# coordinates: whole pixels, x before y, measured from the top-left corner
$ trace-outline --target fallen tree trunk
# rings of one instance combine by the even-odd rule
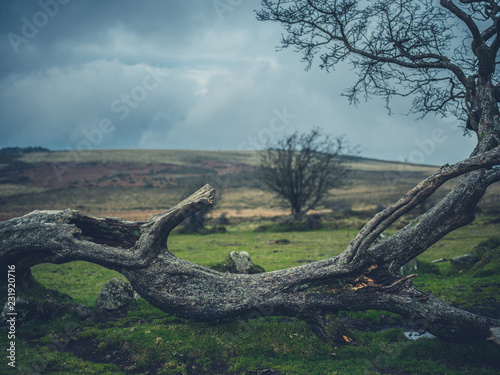
[[[418,255],[449,232],[474,220],[474,208],[489,186],[500,179],[500,170],[490,167],[500,162],[500,148],[479,157],[473,157],[452,166],[446,166],[417,186],[398,202],[374,217],[340,255],[289,269],[250,275],[221,273],[178,258],[167,249],[167,239],[170,232],[191,214],[211,204],[214,197],[214,189],[208,185],[171,209],[144,222],[128,221],[117,218],[104,218],[82,214],[75,210],[53,211],[34,211],[24,216],[0,223],[0,263],[5,271],[7,265],[15,264],[19,274],[40,263],[61,263],[78,260],[93,262],[122,273],[130,282],[135,290],[151,304],[168,313],[195,321],[212,322],[244,318],[249,319],[275,315],[297,317],[309,323],[317,334],[326,339],[332,339],[328,330],[326,317],[343,310],[359,311],[369,309],[392,311],[408,318],[425,321],[427,330],[440,338],[459,341],[479,339],[499,341],[500,321],[467,312],[453,307],[434,297],[415,288],[411,283],[417,275],[398,277],[394,272],[401,265]],[[440,203],[391,237],[381,242],[374,243],[378,235],[402,215],[429,197],[444,181],[465,173],[465,177]],[[347,342],[351,339],[342,335]]]

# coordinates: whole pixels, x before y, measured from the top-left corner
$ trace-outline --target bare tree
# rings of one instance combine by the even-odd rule
[[[259,20],[278,22],[284,27],[287,33],[282,39],[282,48],[295,47],[302,55],[309,68],[318,54],[321,68],[331,70],[340,62],[347,60],[358,76],[358,80],[345,93],[352,103],[358,103],[360,94],[367,98],[373,95],[384,97],[389,108],[390,101],[394,96],[413,97],[411,110],[424,116],[431,111],[446,116],[453,114],[462,119],[467,130],[477,133],[481,141],[474,153],[482,152],[498,144],[498,132],[490,132],[498,122],[498,109],[497,102],[500,98],[499,74],[496,68],[500,38],[498,31],[499,2],[492,0],[380,0],[367,2],[356,0],[314,0],[282,1],[262,0],[263,9],[256,13]]]
[[[171,209],[144,222],[132,222],[114,218],[101,218],[72,211],[38,211],[0,223],[0,265],[16,265],[16,282],[25,288],[29,286],[30,267],[43,262],[61,263],[76,260],[90,261],[121,272],[147,301],[166,312],[196,321],[219,321],[223,319],[249,319],[272,315],[294,316],[304,320],[323,338],[342,340],[343,335],[332,337],[328,317],[342,310],[359,311],[369,309],[387,310],[415,320],[425,320],[428,331],[441,338],[455,341],[491,340],[500,345],[500,321],[455,308],[413,286],[412,282],[418,275],[398,276],[396,270],[451,232],[474,221],[476,206],[490,185],[500,180],[500,128],[498,104],[500,97],[496,59],[500,43],[499,2],[491,0],[441,0],[439,5],[433,0],[328,1],[324,0],[265,1],[259,19],[281,22],[288,32],[283,43],[297,47],[308,61],[321,50],[322,66],[329,68],[348,58],[361,76],[348,95],[355,101],[359,92],[382,95],[389,99],[395,95],[415,95],[415,110],[462,113],[468,130],[477,134],[477,146],[469,158],[451,165],[445,165],[405,194],[399,201],[373,216],[340,255],[289,269],[251,275],[224,274],[177,258],[167,248],[167,238],[172,229],[190,215],[213,202],[213,189],[207,186]],[[400,217],[427,200],[444,182],[461,175],[461,181],[433,207],[387,239],[377,242],[379,235]]]
[[[308,211],[316,208],[329,194],[329,190],[340,185],[344,182],[348,169],[345,165],[342,153],[345,147],[342,137],[333,138],[328,135],[323,135],[319,129],[314,129],[308,134],[300,134],[296,132],[278,141],[276,145],[272,145],[260,153],[261,160],[258,176],[268,189],[275,193],[289,205],[294,220],[302,220]]]

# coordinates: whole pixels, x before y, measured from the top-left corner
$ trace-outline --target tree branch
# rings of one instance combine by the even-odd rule
[[[458,18],[463,21],[471,33],[474,41],[478,47],[485,42],[484,41],[481,36],[481,33],[478,27],[470,15],[466,13],[459,8],[450,0],[440,0],[440,4],[454,14]]]
[[[144,223],[114,218],[102,218],[91,215],[83,215],[77,210],[51,211],[35,211],[22,217],[0,223],[0,264],[17,263],[25,267],[44,262],[61,263],[76,260],[90,261],[118,271],[128,268],[133,269],[144,267],[161,252],[167,253],[166,242],[169,233],[181,222],[195,212],[213,203],[214,189],[207,185],[194,194],[166,212],[156,215]]]
[[[76,211],[37,211],[19,218],[0,223],[0,264],[16,264],[16,270],[20,271],[35,264],[46,262],[60,263],[75,260],[87,260],[119,271],[130,281],[134,289],[151,304],[168,313],[195,321],[218,321],[222,319],[253,318],[274,315],[296,316],[308,322],[320,333],[325,331],[320,327],[322,315],[347,310],[381,309],[398,313],[406,317],[427,319],[429,331],[443,338],[455,340],[489,339],[500,325],[498,320],[485,318],[453,308],[433,297],[414,288],[411,282],[415,275],[401,279],[390,274],[391,265],[428,247],[429,243],[416,244],[426,235],[431,242],[452,228],[464,224],[470,217],[470,212],[489,185],[500,178],[500,172],[493,169],[489,171],[482,169],[471,174],[447,197],[437,213],[428,213],[417,226],[401,231],[384,243],[372,248],[369,253],[358,252],[355,260],[347,261],[348,250],[341,255],[294,268],[252,275],[224,274],[178,258],[168,251],[166,241],[169,232],[189,214],[212,203],[214,190],[207,186],[171,209],[143,223],[80,214]],[[489,155],[481,161],[476,158],[465,164],[489,165],[494,155]],[[443,168],[442,174],[448,176],[455,173],[453,167]],[[446,222],[438,231],[434,219]],[[453,225],[445,221],[453,216],[456,221]],[[462,167],[461,172],[471,167]]]
[[[367,250],[384,230],[385,230],[399,218],[403,215],[411,210],[424,201],[438,189],[444,182],[474,170],[491,167],[500,164],[500,146],[482,155],[472,157],[450,166],[448,165],[441,167],[439,171],[421,182],[402,197],[398,202],[382,211],[373,217],[361,230],[353,241],[349,245],[346,255],[348,260],[352,259],[356,254]]]
[[[303,53],[303,59],[311,66],[314,56],[321,51],[322,68],[328,69],[349,57],[362,82],[366,96],[373,94],[385,97],[387,102],[397,93],[391,84],[393,79],[408,87],[418,96],[427,96],[426,91],[420,92],[424,86],[436,87],[433,72],[445,72],[468,92],[472,89],[465,70],[471,62],[467,60],[464,67],[450,61],[445,52],[449,49],[455,36],[450,30],[454,25],[446,24],[451,16],[443,9],[427,4],[430,8],[419,7],[417,2],[406,0],[398,2],[382,1],[371,4],[362,4],[357,1],[345,1],[305,0],[296,2],[263,0],[263,5],[268,11],[261,10],[257,14],[259,20],[268,20],[280,22],[288,32],[288,36],[283,38],[282,47],[294,46]],[[430,106],[418,107],[417,111],[426,111],[430,109],[445,114],[450,108],[450,100],[444,90],[435,90],[432,96],[443,103]],[[422,80],[415,87],[408,79],[413,74]],[[355,102],[357,84],[351,89],[350,102]],[[463,108],[453,108],[459,113]]]

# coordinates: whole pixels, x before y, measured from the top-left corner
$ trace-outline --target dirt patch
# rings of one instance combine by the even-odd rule
[[[272,209],[264,208],[249,208],[247,209],[218,209],[211,212],[210,217],[215,218],[219,218],[224,212],[228,218],[240,218],[263,217],[270,217],[281,216],[289,214],[289,212],[285,210]]]
[[[235,209],[230,209],[223,208],[214,210],[210,214],[210,218],[219,218],[224,212],[228,218],[267,218],[281,216],[285,216],[290,215],[290,210],[271,209],[262,207],[262,208]],[[329,213],[332,211],[324,209],[326,210],[312,210],[307,214],[316,214]]]
[[[281,216],[286,216],[291,213],[287,210],[283,210],[263,208],[233,209],[229,208],[223,208],[210,211],[209,218],[218,219],[223,213],[228,218],[269,218]],[[97,213],[93,211],[93,214],[97,214],[104,217],[119,217],[127,220],[140,221],[145,221],[157,214],[163,212],[160,210],[137,210],[135,211],[126,210],[122,211],[105,211]],[[320,210],[316,211],[311,211],[311,213],[328,213],[331,211],[325,210]]]

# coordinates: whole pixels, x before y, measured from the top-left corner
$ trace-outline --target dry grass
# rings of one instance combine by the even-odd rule
[[[356,170],[367,171],[382,171],[380,172],[390,171],[402,173],[415,172],[422,172],[427,174],[431,174],[437,171],[438,167],[434,166],[421,165],[415,164],[410,164],[398,162],[377,160],[364,159],[363,161],[359,162],[349,162],[345,164],[348,166]]]
[[[221,202],[211,216],[216,217],[225,212],[228,217],[268,217],[284,215],[287,211],[273,194],[262,190],[254,173],[259,160],[258,153],[249,151],[141,150],[95,150],[90,152],[79,153],[75,151],[36,153],[1,157],[0,162],[0,221],[37,209],[61,209],[70,208],[105,216],[120,216],[128,219],[143,220],[178,203],[187,187],[194,183],[201,185],[208,182],[224,186]],[[372,211],[392,204],[427,176],[436,172],[437,167],[408,164],[359,158],[348,161],[352,169],[350,184],[342,188],[333,189],[331,202],[319,209],[326,209],[339,202],[347,202],[354,211]],[[500,184],[490,187],[480,206],[489,211],[500,211]],[[54,178],[53,165],[76,161],[76,164],[67,164],[73,171],[65,175],[60,185],[47,185],[48,177]],[[446,183],[431,200],[435,201],[453,187],[456,181]],[[52,173],[47,177],[42,173]]]
[[[0,187],[0,197],[6,197],[13,196],[21,194],[38,194],[43,192],[47,190],[46,188],[21,185],[17,184],[2,184]]]
[[[256,154],[250,151],[212,151],[190,150],[126,150],[105,150],[48,152],[32,153],[23,154],[19,160],[26,163],[37,163],[42,161],[52,163],[69,163],[112,162],[157,163],[188,164],[197,164],[201,160],[208,160],[212,159],[246,163],[252,165],[258,165],[258,158]]]

